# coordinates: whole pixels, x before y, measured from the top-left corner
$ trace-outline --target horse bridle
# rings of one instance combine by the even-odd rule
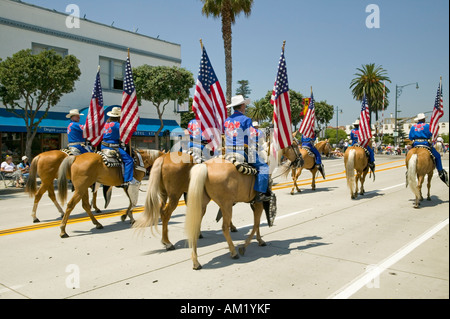
[[[304,164],[304,160],[299,150],[297,142],[294,141],[290,146],[296,156],[296,159],[291,163],[291,167],[299,168],[303,166]]]

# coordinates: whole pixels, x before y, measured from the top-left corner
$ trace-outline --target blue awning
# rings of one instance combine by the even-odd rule
[[[55,112],[48,112],[47,118],[42,121],[38,129],[38,133],[53,133],[62,134],[67,133],[67,127],[71,121],[65,117],[67,113]],[[23,118],[18,117],[14,114],[9,112],[2,108],[0,108],[0,132],[26,132],[26,126]],[[160,123],[159,119],[151,119],[141,118],[137,130],[132,136],[154,136],[160,127]],[[164,127],[160,134],[160,137],[164,135],[166,131],[169,131],[171,135],[183,135],[184,131],[175,120],[163,120]],[[80,119],[80,123],[85,123],[88,111],[88,107],[79,111],[83,114]],[[110,111],[116,105],[105,107],[105,114]],[[38,112],[37,116],[43,116],[45,112]]]

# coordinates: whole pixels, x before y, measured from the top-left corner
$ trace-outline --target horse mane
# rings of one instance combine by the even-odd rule
[[[142,151],[144,152],[149,156],[151,161],[154,162],[161,154],[161,152],[157,150],[147,149],[141,149],[138,151]]]

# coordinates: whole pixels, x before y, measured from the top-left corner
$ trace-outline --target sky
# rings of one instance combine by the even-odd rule
[[[249,17],[239,16],[232,28],[233,90],[234,95],[238,80],[248,80],[252,91],[250,98],[257,101],[273,88],[283,41],[286,40],[285,54],[290,88],[308,97],[312,86],[316,101],[326,101],[339,110],[339,125],[351,124],[359,116],[361,104],[351,94],[350,83],[361,66],[370,63],[383,66],[392,82],[385,85],[392,91],[389,96],[390,104],[384,113],[385,118],[395,113],[395,87],[414,83],[403,88],[397,104],[399,117],[413,117],[420,112],[432,112],[440,77],[443,77],[444,121],[449,121],[449,0],[317,0],[313,1],[295,0],[255,0]],[[66,13],[66,6],[74,2],[80,9],[80,16],[97,22],[132,31],[181,45],[182,66],[197,76],[201,54],[199,39],[203,40],[211,62],[224,91],[226,87],[225,76],[225,60],[220,19],[208,18],[201,14],[202,2],[198,0],[130,0],[126,1],[106,0],[23,0],[25,2]],[[368,28],[366,22],[369,16],[378,13],[365,8],[371,4],[378,5],[379,28]],[[336,114],[329,124],[335,126],[337,121]]]

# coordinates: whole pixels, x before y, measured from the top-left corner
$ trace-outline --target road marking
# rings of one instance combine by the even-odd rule
[[[0,294],[6,293],[9,292],[16,292],[14,291],[20,288],[24,286],[22,285],[18,285],[10,287],[8,287],[4,285],[1,285],[7,288],[1,289],[0,290]]]
[[[9,229],[0,230],[0,237],[2,236],[15,234],[37,230],[42,229],[59,227],[61,222],[60,220],[55,221],[37,224]],[[96,219],[101,219],[113,217],[123,215],[126,211],[126,209],[122,210],[99,214],[95,215]],[[86,216],[87,217],[80,217],[70,218],[67,224],[70,224],[83,222],[90,221],[90,218]],[[273,191],[289,188],[293,186],[292,182],[288,183],[284,183],[273,186]],[[346,178],[345,175],[335,178],[331,178],[324,180],[321,177],[316,180],[316,183],[321,183],[344,179]],[[405,164],[401,165],[377,170],[377,172],[385,171],[393,169],[400,168],[405,166]],[[311,180],[312,179],[305,179],[307,180],[302,180],[303,184],[298,181],[297,185],[302,186],[309,185]],[[138,207],[133,210],[133,214],[142,213],[145,207]],[[391,162],[385,163],[380,164],[379,166],[400,162],[399,160]],[[333,176],[338,175],[345,174],[345,171],[340,173],[331,174],[328,176]],[[177,207],[186,205],[184,201],[180,201]],[[278,219],[282,218],[280,216]]]
[[[386,259],[375,266],[370,267],[370,270],[360,275],[347,285],[331,295],[328,299],[347,299],[349,298],[363,287],[382,274],[387,269],[399,261],[423,243],[449,224],[449,218],[437,224],[414,240],[398,250]]]

